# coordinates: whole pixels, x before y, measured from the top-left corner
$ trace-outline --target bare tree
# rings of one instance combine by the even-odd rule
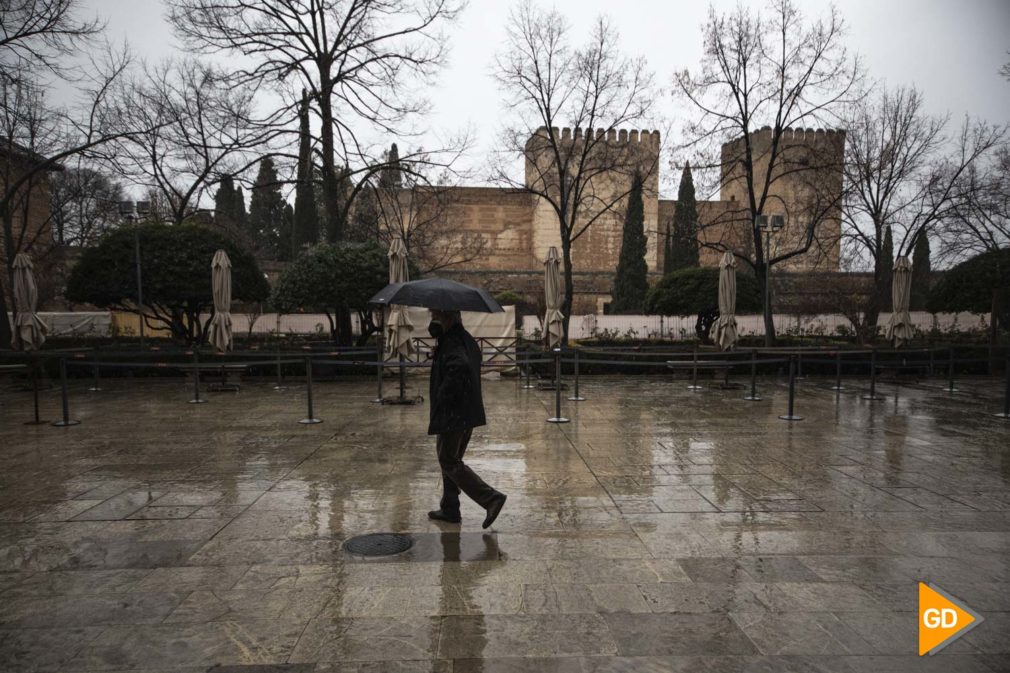
[[[101,235],[118,225],[120,219],[118,213],[118,203],[125,198],[122,185],[104,172],[81,165],[83,161],[78,161],[76,166],[65,166],[63,170],[54,174],[50,180],[49,192],[54,244],[85,247],[94,243]]]
[[[847,243],[856,247],[873,268],[874,289],[863,308],[863,339],[875,334],[879,312],[890,302],[891,267],[894,257],[909,253],[917,237],[928,234],[940,222],[951,215],[962,200],[971,200],[970,179],[977,161],[993,150],[1004,134],[1002,129],[966,120],[955,139],[948,136],[949,117],[930,116],[925,112],[922,94],[912,86],[883,91],[857,102],[846,115],[848,134],[845,167],[846,188],[843,237]],[[885,245],[888,229],[893,241],[893,250]]]
[[[5,272],[0,279],[0,347],[8,347],[11,342],[11,329],[7,314],[8,293],[12,283],[14,257],[21,252],[32,252],[38,257],[51,239],[51,224],[48,209],[48,174],[70,158],[81,157],[87,160],[102,160],[103,146],[130,133],[122,122],[122,111],[117,108],[110,92],[123,77],[130,60],[125,50],[117,52],[111,49],[91,57],[75,78],[78,104],[67,110],[48,104],[46,85],[37,77],[39,63],[19,62],[10,67],[5,66],[0,82],[0,185],[0,224],[2,228]],[[60,64],[54,61],[51,69],[58,69]]]
[[[711,8],[703,32],[704,55],[700,69],[693,74],[686,70],[675,74],[674,90],[697,114],[684,127],[687,140],[681,152],[695,155],[691,167],[718,171],[720,187],[733,182],[745,198],[724,212],[718,225],[746,232],[741,243],[716,242],[717,249],[730,249],[753,268],[762,287],[766,345],[774,343],[775,331],[766,276],[774,266],[800,256],[820,244],[816,234],[821,225],[836,217],[841,192],[820,176],[830,175],[836,154],[829,145],[820,154],[783,141],[785,136],[809,126],[832,127],[838,108],[854,95],[863,73],[858,59],[850,56],[843,43],[845,24],[833,7],[824,18],[809,23],[791,0],[772,0],[760,11],[742,6],[724,15]],[[788,214],[787,224],[796,234],[786,246],[767,254],[758,221],[760,215],[781,212],[776,191],[787,182],[800,183],[803,190],[817,196],[805,213]],[[730,151],[722,152],[722,146],[731,143]],[[767,134],[754,133],[767,126]]]
[[[123,174],[134,183],[157,192],[168,211],[167,220],[176,224],[184,222],[198,211],[204,196],[223,176],[240,174],[257,161],[280,131],[254,116],[254,92],[248,88],[234,87],[219,69],[191,58],[179,60],[167,60],[146,71],[141,79],[124,88],[122,106],[132,126],[146,130],[123,139],[119,144],[118,165]]]
[[[639,171],[647,185],[657,179],[658,142],[643,138],[647,150],[637,143],[619,142],[615,130],[621,127],[638,128],[648,122],[654,101],[653,82],[644,59],[625,57],[618,49],[618,32],[603,18],[598,19],[585,46],[572,46],[569,22],[555,10],[543,11],[528,0],[515,9],[509,19],[505,50],[496,57],[495,76],[505,96],[506,111],[514,121],[503,131],[499,151],[493,156],[491,180],[501,186],[533,194],[548,206],[558,224],[564,273],[564,343],[567,337],[574,291],[572,245],[604,216],[619,215],[631,190],[635,173]],[[521,179],[514,174],[515,158],[523,159],[526,173]]]
[[[239,54],[246,58],[232,73],[239,83],[287,82],[289,91],[280,114],[295,119],[301,98],[300,91],[305,88],[321,123],[319,155],[321,160],[322,194],[329,227],[341,236],[349,208],[340,195],[341,166],[364,168],[373,164],[367,145],[358,139],[363,125],[397,135],[405,132],[402,126],[430,107],[421,92],[444,63],[446,40],[440,28],[455,19],[461,5],[455,0],[169,0],[170,18],[179,36],[190,46],[205,53]]]
[[[8,77],[27,73],[21,67],[29,64],[35,77],[42,71],[64,76],[68,71],[68,58],[85,48],[89,48],[104,26],[96,19],[81,19],[78,15],[82,3],[78,0],[2,0],[0,7],[0,76]]]
[[[949,263],[955,263],[973,255],[1007,247],[1010,243],[1010,145],[1004,143],[998,151],[968,167],[958,179],[955,188],[957,193],[954,205],[938,225],[936,231],[942,243],[941,256]]]
[[[452,217],[454,210],[459,207],[459,186],[451,181],[454,176],[446,171],[441,172],[437,180],[430,180],[428,166],[414,165],[401,160],[396,170],[400,178],[394,181],[380,178],[373,187],[374,201],[378,222],[377,239],[386,246],[395,238],[402,238],[406,246],[409,258],[417,264],[422,274],[429,274],[445,268],[467,263],[480,257],[486,249],[487,241],[481,233],[460,230]]]

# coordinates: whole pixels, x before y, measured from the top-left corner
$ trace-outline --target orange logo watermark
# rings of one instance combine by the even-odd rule
[[[936,586],[920,582],[919,587],[918,635],[919,655],[934,654],[983,621],[980,615]]]

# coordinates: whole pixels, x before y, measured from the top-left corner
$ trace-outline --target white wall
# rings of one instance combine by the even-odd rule
[[[569,338],[577,340],[599,336],[605,331],[612,333],[616,331],[618,336],[645,339],[693,339],[695,334],[694,328],[696,317],[629,315],[597,315],[572,316],[569,328]],[[826,314],[811,316],[776,314],[774,318],[776,330],[779,335],[788,333],[808,335],[839,335],[836,329],[840,326],[852,331],[851,322],[842,314]],[[910,313],[914,325],[925,332],[935,326],[942,331],[955,327],[959,329],[981,328],[989,325],[989,314],[951,313],[934,314],[919,311]],[[740,335],[764,335],[763,319],[761,315],[736,316]],[[534,316],[523,316],[523,337],[532,338],[537,330],[542,330],[540,318]],[[891,313],[881,313],[878,322],[881,331],[885,328]]]

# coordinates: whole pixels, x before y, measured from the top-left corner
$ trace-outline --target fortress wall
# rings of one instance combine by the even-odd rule
[[[821,129],[784,129],[779,142],[777,164],[763,212],[767,214],[783,214],[786,220],[785,230],[773,235],[771,241],[772,255],[795,249],[804,245],[807,223],[814,218],[821,220],[817,227],[817,237],[810,251],[782,263],[781,270],[836,270],[838,266],[841,223],[839,205],[830,206],[831,201],[840,193],[842,177],[840,168],[844,155],[845,132]],[[744,137],[724,144],[722,151],[722,181],[720,195],[722,201],[737,201],[746,206],[748,199],[742,161],[746,147]],[[767,127],[750,134],[756,184],[761,186],[766,178],[772,149],[772,130]]]
[[[630,189],[632,177],[636,170],[645,178],[643,188],[644,224],[647,240],[646,261],[651,271],[659,267],[658,234],[658,180],[660,136],[658,131],[553,128],[549,131],[543,126],[530,138],[526,148],[526,184],[549,193],[559,193],[559,171],[553,153],[548,150],[550,133],[559,139],[563,156],[562,163],[570,166],[570,172],[575,173],[586,142],[590,140],[595,144],[589,151],[585,170],[593,171],[593,178],[587,181],[583,193],[594,195],[593,200],[608,204]],[[577,229],[596,217],[592,225],[574,242],[572,254],[575,265],[582,271],[614,273],[623,237],[623,226],[626,197],[608,212],[595,211],[586,206],[589,199],[582,198],[583,211],[578,218]],[[549,203],[544,202],[537,205],[534,216],[534,257],[544,259],[550,245],[560,245],[557,217]],[[611,169],[597,174],[604,167]]]

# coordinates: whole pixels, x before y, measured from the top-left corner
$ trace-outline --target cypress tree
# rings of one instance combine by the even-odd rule
[[[337,202],[336,217],[327,223],[327,240],[332,243],[339,242],[347,239],[348,233],[348,225],[351,195],[353,191],[349,169],[345,166],[338,170],[336,188],[333,193]]]
[[[277,257],[281,240],[285,204],[272,159],[268,156],[261,159],[257,176],[252,190],[247,229],[260,255]]]
[[[221,180],[214,198],[215,221],[219,227],[229,232],[234,232],[239,223],[235,220],[236,200],[236,193],[233,178],[230,176],[224,176]]]
[[[236,188],[233,205],[232,215],[237,227],[241,230],[246,230],[248,219],[245,202],[244,193],[240,185]]]
[[[629,194],[624,223],[622,245],[612,293],[611,312],[616,313],[634,314],[642,311],[646,293],[648,289],[646,254],[646,238],[644,230],[644,220],[643,185],[641,176],[636,174],[633,179],[632,188]]]
[[[292,239],[294,228],[294,209],[290,203],[285,202],[283,211],[282,226],[279,237],[277,249],[277,259],[284,261],[288,261],[294,258],[292,252],[293,250]]]
[[[929,241],[925,231],[920,231],[916,239],[913,250],[911,282],[910,305],[911,310],[925,310],[929,292],[931,266]]]
[[[307,95],[303,92],[302,104],[299,110],[300,132],[293,230],[291,237],[291,253],[296,256],[303,246],[317,243],[319,239],[319,219],[314,187],[311,154],[311,139],[309,125],[309,104]]]
[[[688,162],[683,170],[679,188],[673,221],[673,230],[670,239],[670,248],[664,272],[669,273],[678,269],[695,267],[699,267],[698,232],[698,221],[696,197],[690,165]]]
[[[402,187],[403,180],[399,160],[398,147],[396,143],[392,143],[391,147],[386,156],[386,163],[389,164],[380,171],[379,183],[380,187],[388,188],[393,187],[397,188]]]

